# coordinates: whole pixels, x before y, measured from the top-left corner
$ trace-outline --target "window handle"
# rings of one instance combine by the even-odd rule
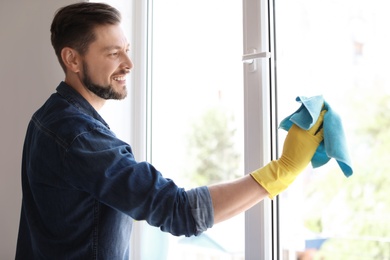
[[[262,52],[256,53],[254,49],[254,53],[248,54],[244,54],[242,57],[242,61],[245,63],[251,64],[255,59],[268,58],[268,60],[271,56],[271,53],[269,52]]]

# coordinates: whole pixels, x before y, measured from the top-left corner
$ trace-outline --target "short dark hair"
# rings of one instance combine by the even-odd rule
[[[89,46],[96,38],[94,31],[95,27],[101,25],[106,25],[110,24],[112,25],[119,24],[121,20],[120,12],[112,6],[102,3],[81,2],[62,7],[57,11],[51,25],[51,42],[61,66],[66,72],[66,68],[61,57],[61,52],[64,47],[69,47],[74,49],[80,53],[80,55],[84,55],[88,49]]]

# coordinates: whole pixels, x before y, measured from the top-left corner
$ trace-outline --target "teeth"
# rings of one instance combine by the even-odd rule
[[[127,78],[125,77],[114,77],[113,79],[117,81],[123,81]]]

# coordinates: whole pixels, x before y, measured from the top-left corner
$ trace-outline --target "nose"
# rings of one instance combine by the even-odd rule
[[[133,63],[129,56],[130,55],[126,53],[126,55],[124,55],[123,66],[128,72],[133,68]]]

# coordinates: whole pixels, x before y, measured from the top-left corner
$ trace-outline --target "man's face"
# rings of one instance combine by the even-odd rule
[[[90,44],[88,49],[82,60],[82,70],[80,75],[81,81],[86,88],[98,96],[104,99],[121,99],[125,98],[127,94],[126,83],[126,77],[133,65],[128,55],[129,49],[129,45],[122,30],[119,25],[105,25],[96,27],[95,30],[96,40]]]

